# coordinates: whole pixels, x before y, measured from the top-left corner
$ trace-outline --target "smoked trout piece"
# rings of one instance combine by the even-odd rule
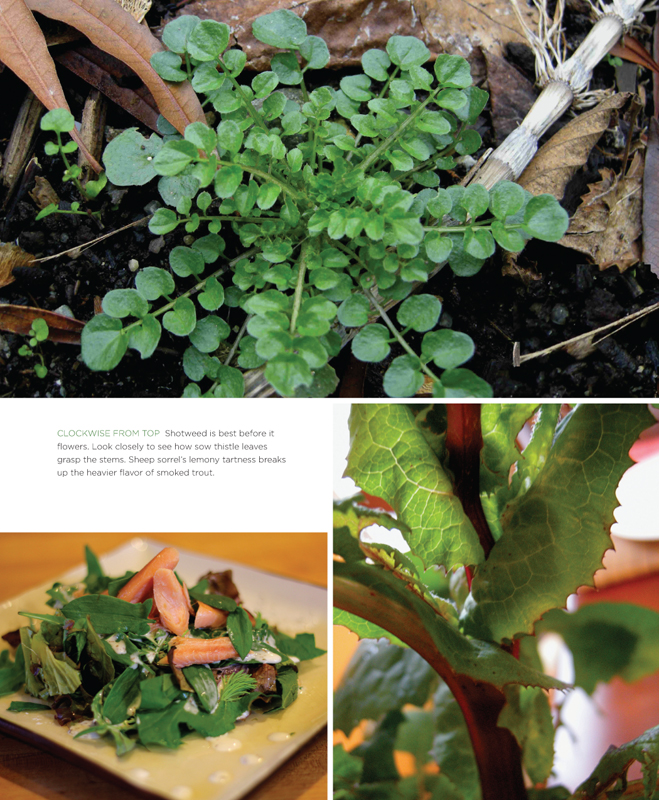
[[[170,648],[168,656],[170,665],[178,668],[182,668],[196,664],[206,664],[218,662],[229,659],[238,658],[238,654],[228,637],[221,637],[210,639],[185,638],[178,636],[170,641]]]
[[[117,594],[117,598],[133,603],[142,602],[153,595],[153,576],[158,569],[163,568],[172,570],[177,566],[179,559],[179,552],[174,547],[166,547],[127,582]]]
[[[198,609],[195,616],[194,627],[198,629],[205,628],[217,628],[225,626],[228,617],[228,613],[219,609],[214,608],[200,601],[198,604]]]
[[[160,620],[165,629],[179,636],[187,632],[188,628],[190,612],[190,605],[187,593],[179,582],[172,569],[161,568],[156,570],[153,576],[153,596]]]

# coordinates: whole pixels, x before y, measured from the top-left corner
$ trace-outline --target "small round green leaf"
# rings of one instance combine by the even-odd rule
[[[189,335],[191,343],[201,352],[208,353],[212,352],[218,348],[221,341],[227,338],[230,334],[231,330],[228,324],[222,319],[214,315],[210,315],[198,320],[194,329]]]
[[[69,110],[64,108],[57,108],[49,111],[41,118],[40,125],[41,129],[47,131],[69,132],[75,128],[75,119]]]
[[[188,39],[190,34],[199,23],[200,19],[193,15],[183,15],[171,21],[163,28],[162,41],[169,49],[175,53],[181,54],[186,51]]]
[[[232,120],[223,120],[217,128],[217,141],[218,145],[232,153],[237,153],[240,149],[242,145],[244,137],[243,131],[236,121]]]
[[[215,61],[228,46],[230,34],[230,29],[226,24],[211,20],[203,20],[193,28],[188,38],[187,51],[196,60],[204,62]]]
[[[444,393],[440,396],[457,398],[462,397],[470,397],[485,398],[493,396],[493,391],[490,385],[471,371],[467,369],[446,370],[441,377],[441,382]]]
[[[364,52],[361,59],[363,71],[369,76],[378,81],[386,81],[388,77],[388,70],[391,64],[391,60],[385,51],[378,49],[371,49]]]
[[[159,76],[164,80],[172,82],[181,82],[187,79],[187,74],[181,67],[182,65],[180,56],[170,51],[160,51],[153,54],[150,59],[150,64]]]
[[[197,239],[192,245],[193,250],[201,254],[206,264],[214,263],[220,255],[225,250],[226,244],[222,237],[214,233],[210,233]]]
[[[424,332],[434,328],[438,321],[441,311],[442,306],[439,300],[435,296],[427,294],[413,295],[402,302],[397,314],[397,319],[400,325],[407,328],[409,327],[418,332]]]
[[[479,184],[472,184],[467,187],[461,201],[461,205],[467,210],[473,220],[485,213],[488,209],[490,200],[488,190],[483,186]]]
[[[226,79],[225,75],[219,72],[215,63],[209,62],[204,62],[195,67],[191,83],[194,90],[198,93],[209,93],[218,90],[224,83]]]
[[[437,366],[443,369],[453,369],[461,365],[472,357],[475,349],[473,340],[466,334],[448,329],[444,329],[437,331],[432,331],[423,336],[422,353],[426,359],[432,359]]]
[[[280,263],[286,260],[292,252],[292,247],[289,242],[281,241],[274,241],[263,244],[262,249],[263,258],[267,261],[273,263]]]
[[[129,334],[129,347],[138,351],[143,359],[149,358],[155,352],[161,336],[161,326],[158,320],[153,315],[149,314],[141,320],[141,325],[133,327],[131,327]]]
[[[177,246],[172,249],[169,256],[169,262],[174,273],[181,277],[187,277],[191,275],[199,275],[204,272],[205,262],[201,253],[189,247],[183,246]]]
[[[351,296],[342,302],[338,309],[337,316],[340,323],[347,327],[360,327],[367,324],[370,310],[370,304],[364,295],[356,294]]]
[[[366,362],[379,362],[383,360],[388,356],[390,351],[389,336],[389,332],[387,328],[379,324],[371,324],[365,326],[356,336],[353,340],[352,345],[352,351],[355,357],[360,360]]]
[[[323,69],[329,63],[330,55],[327,45],[323,39],[317,36],[309,36],[300,44],[300,52],[302,56],[307,62],[307,66],[312,69]]]
[[[153,216],[149,222],[149,230],[156,235],[163,235],[172,231],[178,226],[179,221],[176,213],[170,209],[161,208],[156,210]]]
[[[497,243],[506,250],[514,252],[520,252],[526,244],[525,240],[518,230],[512,229],[507,229],[504,223],[498,220],[494,220],[491,225],[491,231]]]
[[[411,397],[420,389],[424,382],[424,378],[421,369],[421,365],[418,359],[408,355],[403,355],[394,359],[383,377],[383,389],[389,397]]]
[[[435,74],[438,80],[442,85],[455,88],[464,88],[471,85],[472,81],[469,64],[466,60],[460,56],[447,54],[440,54],[435,61],[434,68]]]
[[[463,246],[466,253],[474,258],[484,260],[490,257],[495,251],[495,243],[491,233],[487,229],[472,228],[468,228],[465,232]]]
[[[417,38],[412,36],[401,36],[395,35],[390,37],[387,43],[386,48],[387,53],[393,63],[405,70],[413,66],[420,66],[426,62],[430,56],[430,52],[423,42]]]
[[[49,331],[48,325],[44,319],[40,318],[36,318],[32,323],[31,327],[31,331],[38,342],[46,341],[48,337]]]
[[[243,171],[241,167],[237,165],[223,166],[215,175],[214,186],[216,195],[221,198],[228,198],[232,196],[242,181],[243,177]]]
[[[264,98],[271,94],[276,88],[279,83],[279,78],[273,71],[266,71],[256,75],[252,81],[252,88],[256,98]]]
[[[310,386],[313,381],[313,376],[307,362],[299,355],[292,353],[285,352],[276,356],[268,362],[265,371],[265,377],[281,396],[292,396],[298,386]]]
[[[130,316],[141,318],[147,314],[149,309],[147,302],[141,294],[135,289],[116,289],[108,292],[104,297],[102,302],[103,312],[109,316],[120,319]]]
[[[259,187],[257,198],[257,204],[259,208],[266,210],[271,208],[275,203],[281,192],[281,189],[279,185],[272,183],[265,183]]]
[[[195,145],[198,149],[210,154],[216,146],[217,142],[217,137],[215,132],[202,122],[194,122],[186,126],[184,133],[185,140],[190,142]]]
[[[89,369],[96,371],[105,371],[113,369],[120,362],[128,347],[129,336],[124,333],[121,320],[110,317],[104,314],[100,314],[93,317],[85,326],[81,334],[81,351],[82,359]]]
[[[369,91],[371,84],[371,80],[367,75],[360,74],[344,77],[340,83],[341,89],[347,97],[357,102],[365,102],[371,99],[374,95]]]
[[[148,301],[153,301],[163,296],[167,296],[174,292],[175,288],[175,283],[170,273],[163,269],[152,267],[146,267],[138,272],[135,279],[136,288],[140,295]]]
[[[524,214],[524,230],[533,237],[545,241],[553,242],[559,240],[566,232],[569,226],[569,216],[552,195],[544,194],[532,198],[526,206]]]
[[[156,134],[152,134],[149,139],[144,138],[134,127],[124,131],[116,137],[107,145],[103,154],[103,161],[108,179],[116,186],[122,186],[143,185],[155,177],[154,159],[162,145],[162,140]]]
[[[215,397],[224,398],[243,398],[245,389],[243,373],[236,368],[222,365],[218,368],[218,373],[215,380],[220,383],[215,388],[213,393]]]
[[[424,239],[424,244],[427,256],[432,261],[436,263],[441,263],[447,260],[453,246],[452,240],[446,236],[442,236],[438,231],[428,231]]]
[[[163,327],[176,336],[184,336],[188,335],[194,330],[196,323],[196,313],[193,301],[188,297],[179,297],[176,301],[173,309],[165,313],[163,319]]]
[[[181,140],[173,140],[165,143],[156,154],[151,163],[153,168],[157,174],[168,176],[179,174],[189,164],[194,160],[198,160],[198,154],[197,147],[189,141]],[[114,182],[110,174],[109,169],[108,174],[111,181]]]
[[[301,83],[303,78],[299,63],[295,54],[291,53],[277,53],[272,57],[270,67],[282,84],[289,85],[296,85]]]
[[[510,181],[499,181],[490,192],[490,209],[494,215],[500,220],[504,220],[520,211],[524,204],[526,196],[526,192],[522,187],[515,183]]]
[[[297,49],[303,43],[307,36],[307,27],[305,22],[290,10],[282,9],[257,18],[252,25],[252,34],[260,41],[266,44],[284,49]]]
[[[216,278],[212,276],[206,280],[204,291],[200,293],[198,297],[199,303],[203,308],[209,311],[214,311],[221,307],[224,302],[224,287],[218,282]]]

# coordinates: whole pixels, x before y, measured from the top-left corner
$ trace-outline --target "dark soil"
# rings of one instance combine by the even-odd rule
[[[579,254],[553,245],[532,242],[519,259],[517,275],[503,277],[500,256],[496,256],[473,278],[456,278],[446,266],[426,289],[443,299],[444,312],[440,323],[469,334],[476,342],[476,354],[467,366],[492,384],[495,397],[656,397],[659,391],[659,327],[654,314],[601,341],[581,360],[562,351],[527,362],[516,368],[512,365],[513,342],[520,342],[522,355],[540,350],[621,318],[659,300],[659,280],[643,265],[621,274],[614,268],[601,272]],[[79,359],[79,347],[45,342],[40,346],[49,374],[42,380],[32,370],[36,359],[17,355],[26,337],[0,332],[0,395],[23,397],[114,397],[179,396],[188,382],[180,365],[185,342],[164,332],[157,354],[144,361],[132,350],[112,373],[91,373]],[[159,243],[143,224],[106,239],[74,259],[66,256],[35,267],[16,270],[16,281],[0,291],[0,303],[34,306],[55,311],[66,305],[77,319],[87,321],[94,313],[94,305],[109,289],[132,287],[135,278],[128,263],[168,268],[168,254],[173,246],[184,243],[184,232],[175,231]],[[16,242],[37,257],[58,253],[145,217],[151,201],[160,199],[154,184],[101,200],[103,228],[91,217],[54,215],[35,223],[36,208],[28,194],[33,184],[26,181],[5,205],[0,232],[2,242]],[[24,86],[6,70],[0,76],[0,86],[7,112],[0,123],[0,140],[7,140],[24,92]],[[62,164],[43,155],[44,136],[36,144],[42,175],[49,179],[63,201],[77,199],[70,185],[61,185]],[[350,394],[367,396],[382,396],[381,376],[388,362],[367,367],[350,385]],[[75,112],[88,88],[67,72],[61,76]],[[577,189],[598,178],[597,168],[607,162],[600,155],[576,177]],[[108,124],[122,128],[136,124],[126,113],[110,107]],[[340,381],[355,368],[348,353],[342,354],[334,362]],[[234,327],[242,323],[241,311],[229,308],[229,323]]]

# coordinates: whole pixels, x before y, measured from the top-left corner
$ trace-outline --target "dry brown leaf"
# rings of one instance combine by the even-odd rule
[[[528,44],[509,0],[480,0],[474,3],[467,0],[414,0],[414,9],[428,33],[441,43],[442,51],[458,54],[470,59],[479,48],[500,57],[504,55],[505,45],[511,42]],[[520,10],[530,28],[535,30],[538,16],[535,8],[526,3],[520,3]]]
[[[13,282],[15,279],[12,272],[15,267],[22,266],[29,266],[34,260],[34,256],[16,245],[11,243],[0,243],[0,287],[3,287]]]
[[[45,107],[50,110],[57,108],[69,108],[57,75],[54,63],[48,50],[43,34],[32,13],[22,0],[0,0],[0,59],[22,80],[27,84]],[[91,165],[98,172],[102,169],[87,150],[76,131],[72,131],[72,136]]]
[[[632,36],[625,34],[620,42],[616,43],[610,50],[610,54],[639,65],[659,74],[659,64],[654,60],[643,46]]]
[[[638,262],[640,254],[638,239],[642,232],[641,220],[643,157],[641,152],[637,151],[625,177],[618,176],[609,168],[600,169],[602,180],[595,184],[589,184],[590,191],[582,197],[582,202],[572,219],[567,233],[558,243],[588,255],[602,270],[615,265],[622,272]]]
[[[622,107],[629,98],[630,94],[620,93],[607,98],[594,108],[583,113],[569,122],[541,147],[529,165],[521,175],[518,182],[534,195],[548,193],[561,200],[568,182],[578,168],[585,163],[592,148],[609,126],[613,111]]]
[[[57,194],[47,179],[37,176],[35,179],[35,186],[33,190],[29,192],[29,195],[40,210],[45,209],[49,204],[54,204],[58,205],[60,200]]]
[[[321,36],[332,46],[329,66],[357,66],[366,49],[384,47],[390,35],[414,35],[420,38],[436,53],[442,51],[424,29],[410,0],[375,0],[312,0],[302,3],[295,0],[212,0],[194,0],[181,11],[181,15],[196,15],[203,19],[210,18],[228,24],[233,31],[235,39],[246,54],[251,69],[268,70],[271,55],[276,51],[252,37],[251,26],[255,18],[283,8],[291,9],[306,22],[310,34]]]
[[[83,322],[43,309],[31,307],[0,304],[0,330],[27,336],[33,323],[36,318],[42,318],[47,324],[49,329],[48,340],[60,343],[80,344],[80,334],[84,326]]]
[[[205,122],[205,116],[196,94],[189,83],[173,84],[162,81],[150,64],[150,59],[153,54],[166,48],[150,33],[148,28],[136,22],[122,7],[112,0],[26,0],[28,7],[32,10],[66,23],[83,32],[96,46],[121,60],[135,71],[152,93],[163,116],[182,134],[187,125],[195,121]]]
[[[643,184],[643,261],[649,264],[654,274],[659,276],[659,123],[656,118],[651,118],[649,127]]]

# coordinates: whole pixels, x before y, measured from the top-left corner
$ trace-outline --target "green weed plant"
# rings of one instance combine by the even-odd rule
[[[384,375],[384,391],[391,396],[412,396],[429,377],[436,397],[488,396],[490,385],[463,366],[474,354],[474,343],[468,335],[440,326],[441,300],[430,294],[412,294],[416,282],[426,282],[433,269],[447,262],[457,276],[474,276],[498,246],[519,253],[529,238],[557,241],[567,229],[568,215],[551,195],[534,196],[507,180],[488,190],[482,186],[441,186],[440,172],[454,168],[458,157],[477,152],[482,139],[473,127],[489,95],[473,85],[467,60],[443,53],[429,66],[430,50],[416,37],[391,36],[385,50],[369,49],[362,57],[362,72],[341,78],[339,86],[306,87],[308,72],[326,68],[331,55],[322,38],[308,34],[305,22],[287,9],[254,20],[253,35],[278,51],[270,59],[270,69],[250,78],[244,75],[245,53],[229,46],[231,31],[226,24],[187,15],[168,23],[162,34],[167,50],[152,57],[152,65],[165,81],[190,81],[218,122],[214,127],[195,121],[182,137],[161,118],[161,134],[147,137],[129,128],[108,144],[103,157],[109,181],[118,186],[143,185],[156,179],[163,204],[149,221],[150,232],[160,236],[182,228],[195,241],[172,247],[168,270],[146,266],[135,275],[135,288],[110,290],[103,299],[103,313],[92,318],[82,332],[82,358],[91,370],[112,370],[131,347],[148,359],[159,344],[163,329],[190,342],[183,354],[183,368],[189,381],[183,396],[243,396],[245,371],[264,366],[266,380],[283,396],[324,396],[335,390],[338,380],[329,362],[342,348],[338,325],[358,330],[351,344],[354,355],[363,362],[382,362],[397,342],[406,353],[393,359]],[[238,332],[222,318],[230,308],[241,308],[248,317]],[[419,353],[406,340],[409,332],[423,333]],[[394,321],[383,308],[389,301],[400,302]],[[215,354],[223,347],[228,356],[222,361]]]

